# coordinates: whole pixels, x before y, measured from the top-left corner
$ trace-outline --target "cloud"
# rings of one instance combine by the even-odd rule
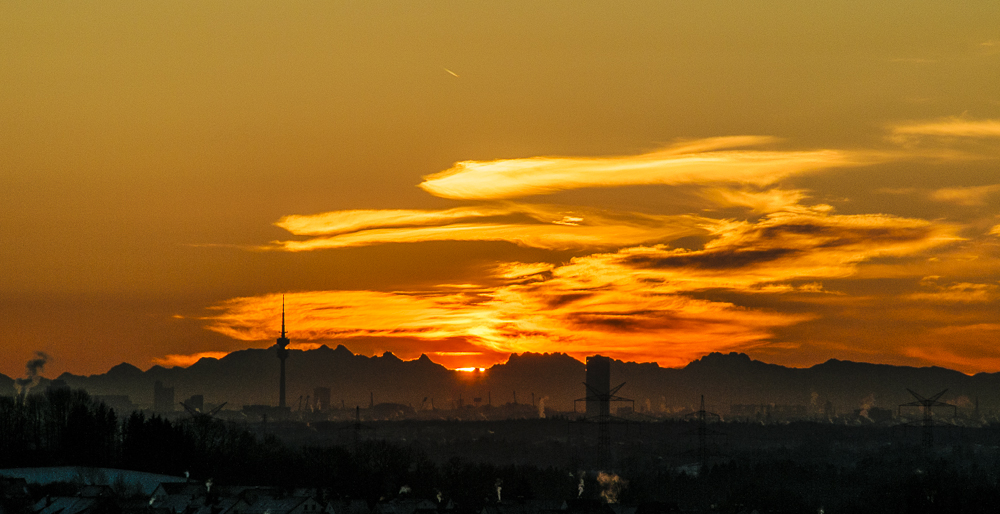
[[[993,284],[984,284],[964,282],[955,283],[942,287],[935,282],[938,277],[926,277],[920,283],[924,286],[933,290],[905,295],[906,299],[939,303],[984,303],[992,301],[995,297],[995,293],[1000,287]]]
[[[925,136],[959,138],[995,138],[1000,137],[1000,120],[989,119],[983,120],[972,120],[956,117],[952,117],[931,121],[904,123],[889,127],[893,137],[899,140],[906,140],[913,137]]]
[[[163,357],[151,359],[154,364],[166,367],[173,367],[178,366],[183,367],[187,367],[197,362],[203,358],[220,359],[226,356],[230,352],[218,351],[209,351],[190,354],[170,354]]]
[[[356,210],[336,211],[313,215],[290,215],[282,217],[275,225],[284,229],[295,235],[330,235],[346,233],[375,228],[438,225],[479,218],[507,216],[519,211],[515,209],[496,207],[461,207],[445,210]]]
[[[703,233],[698,218],[690,216],[665,216],[582,208],[568,209],[555,206],[513,204],[503,207],[466,207],[440,211],[397,210],[385,211],[340,211],[308,216],[286,216],[277,224],[297,235],[318,235],[306,240],[276,241],[264,249],[276,249],[295,252],[394,243],[407,243],[437,241],[506,241],[523,246],[553,250],[619,247],[674,239]]]
[[[757,213],[772,213],[782,211],[792,211],[805,209],[799,203],[809,197],[805,191],[799,190],[772,189],[764,191],[753,191],[744,189],[738,190],[720,187],[713,187],[701,190],[700,195],[714,204],[723,207],[746,207]]]
[[[398,229],[379,229],[325,238],[316,238],[304,241],[282,241],[274,243],[278,248],[292,252],[394,243],[407,243],[437,241],[506,241],[522,246],[553,250],[620,247],[653,241],[670,240],[701,233],[693,222],[683,222],[672,225],[652,227],[628,225],[582,226],[549,226],[534,224],[457,224],[438,227]]]
[[[761,136],[732,136],[691,141],[677,144],[662,150],[641,155],[614,157],[539,157],[482,161],[463,161],[442,172],[425,177],[420,187],[436,196],[457,199],[493,200],[543,194],[576,188],[660,184],[673,185],[688,184],[739,183],[766,186],[794,174],[831,168],[869,164],[878,160],[871,155],[839,150],[775,151],[736,149],[773,143],[775,138]]]
[[[697,218],[697,229],[711,238],[700,251],[671,248],[665,245],[637,246],[575,258],[564,264],[511,262],[494,267],[487,285],[465,284],[463,288],[445,287],[409,292],[351,291],[317,291],[287,294],[289,336],[300,342],[363,337],[406,338],[426,341],[462,339],[487,352],[560,351],[581,357],[599,350],[619,357],[658,361],[665,365],[680,365],[707,352],[749,348],[769,341],[775,328],[789,326],[816,317],[810,313],[793,314],[743,306],[727,301],[691,297],[696,292],[724,290],[753,295],[813,295],[825,293],[816,279],[848,277],[860,264],[877,257],[914,255],[956,239],[950,226],[925,221],[881,215],[837,216],[824,207],[769,214],[756,222]],[[240,340],[267,341],[274,338],[281,301],[278,294],[234,299],[214,307],[217,313],[206,318],[212,330]],[[576,230],[577,226],[547,225],[546,230]]]
[[[996,225],[987,233],[990,235],[994,235],[1000,237],[1000,225]]]
[[[904,355],[920,359],[930,364],[949,367],[969,373],[984,372],[994,372],[1000,368],[1000,354],[995,345],[989,344],[984,345],[982,341],[996,341],[1000,335],[1000,323],[978,323],[967,325],[952,325],[931,329],[920,335],[915,343],[902,349]]]
[[[930,194],[930,198],[935,201],[952,203],[965,206],[976,206],[985,205],[987,198],[1000,192],[1000,185],[985,185],[987,186],[942,188],[934,191]]]
[[[691,289],[720,288],[751,289],[764,284],[807,278],[838,278],[853,275],[858,264],[879,257],[912,255],[960,239],[955,236],[956,227],[921,220],[883,215],[831,215],[820,211],[814,212],[771,214],[756,222],[721,220],[706,228],[713,237],[701,250],[670,249],[663,246],[636,248],[621,251],[618,256],[634,269],[658,274],[674,283],[684,282]]]

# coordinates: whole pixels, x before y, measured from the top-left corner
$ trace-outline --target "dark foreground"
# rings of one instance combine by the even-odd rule
[[[313,426],[300,423],[236,424],[201,416],[171,421],[136,413],[121,417],[103,405],[93,403],[83,391],[56,391],[23,399],[0,398],[0,468],[73,465],[125,469],[178,476],[190,473],[193,506],[168,509],[126,484],[116,484],[90,512],[249,514],[253,511],[244,486],[266,486],[266,497],[297,498],[304,494],[328,513],[360,508],[397,514],[441,512],[490,514],[587,511],[643,514],[649,512],[995,512],[1000,502],[1000,433],[992,427],[935,428],[929,442],[920,428],[799,423],[779,425],[712,423],[699,440],[696,422],[683,420],[614,426],[609,454],[596,444],[596,427],[560,419],[491,422],[395,422],[356,427],[349,423]],[[83,494],[79,482],[28,486],[28,495],[15,494],[6,486],[1,512],[42,512],[48,499]],[[295,502],[275,502],[268,514],[286,514],[277,506]]]

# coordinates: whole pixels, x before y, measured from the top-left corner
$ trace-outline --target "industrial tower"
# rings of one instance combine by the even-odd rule
[[[286,348],[290,341],[286,336],[285,323],[285,312],[284,295],[282,298],[282,321],[281,336],[277,340],[277,355],[280,361],[279,404],[279,408],[286,408],[286,383],[285,362],[288,356],[288,351]]]
[[[617,392],[626,384],[624,383],[612,388],[610,384],[610,375],[611,359],[600,355],[586,357],[586,381],[584,383],[588,396],[574,401],[574,411],[578,402],[586,402],[586,416],[580,421],[589,422],[596,422],[598,426],[598,441],[599,457],[603,465],[610,467],[611,463],[611,443],[610,424],[615,423],[625,423],[626,419],[611,415],[611,402],[631,402],[634,410],[634,400],[617,396]]]

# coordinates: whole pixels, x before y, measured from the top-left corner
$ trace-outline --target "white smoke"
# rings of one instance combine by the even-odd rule
[[[612,504],[617,503],[620,494],[628,484],[628,481],[613,473],[607,473],[602,471],[598,475],[597,480],[601,488],[600,497],[607,503]]]
[[[869,395],[862,400],[860,408],[859,416],[860,416],[866,419],[871,420],[868,415],[870,409],[874,406],[875,400],[874,393],[870,393]]]
[[[502,500],[501,499],[502,481],[502,479],[498,478],[495,483],[495,485],[497,496],[497,501],[499,504]]]
[[[545,396],[538,400],[537,409],[538,407],[538,415],[539,419],[545,419],[545,401],[549,396]]]

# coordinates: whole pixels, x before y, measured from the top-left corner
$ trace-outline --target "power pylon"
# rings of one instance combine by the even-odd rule
[[[907,391],[917,399],[917,401],[898,405],[897,415],[901,415],[901,409],[904,407],[918,407],[922,409],[922,419],[917,421],[910,422],[903,424],[906,426],[920,426],[922,431],[921,442],[922,447],[926,450],[931,449],[934,445],[933,427],[938,426],[947,425],[946,423],[936,422],[933,417],[933,407],[948,407],[953,409],[953,418],[957,413],[957,406],[939,401],[938,400],[948,391],[946,389],[930,397],[925,398],[907,387]]]
[[[697,450],[686,452],[686,454],[694,453],[698,458],[700,469],[703,471],[707,469],[707,463],[710,456],[718,455],[718,452],[712,450],[709,446],[708,440],[709,436],[723,436],[726,434],[709,429],[707,426],[709,417],[721,421],[721,415],[706,410],[704,395],[701,395],[699,410],[689,414],[685,417],[696,419],[697,425],[696,430],[688,434],[696,434],[698,438],[698,445]]]

